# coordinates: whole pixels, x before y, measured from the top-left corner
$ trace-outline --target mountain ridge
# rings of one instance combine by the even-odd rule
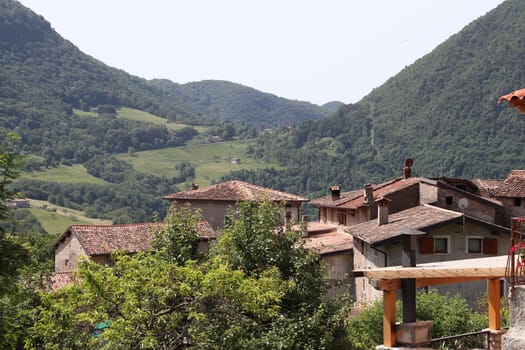
[[[525,121],[506,105],[497,103],[498,97],[524,86],[525,67],[521,64],[525,51],[525,44],[521,39],[525,34],[525,1],[509,0],[473,22],[375,89],[357,103],[342,106],[332,117],[306,123],[282,136],[262,138],[252,153],[264,159],[277,159],[282,165],[293,164],[296,169],[287,169],[276,173],[264,184],[284,187],[297,193],[324,194],[329,185],[338,184],[347,189],[361,187],[364,183],[384,181],[393,177],[401,176],[404,160],[411,157],[415,160],[413,174],[429,177],[502,178],[514,168],[524,168]],[[248,180],[265,178],[260,174],[242,172],[231,174]],[[317,160],[310,156],[313,151],[319,153]],[[299,179],[294,183],[289,182],[289,178]]]

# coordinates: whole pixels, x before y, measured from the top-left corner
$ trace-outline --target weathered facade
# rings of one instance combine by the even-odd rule
[[[194,189],[187,191],[174,193],[163,197],[164,199],[169,200],[176,206],[184,206],[188,204],[193,208],[198,208],[201,212],[201,217],[208,222],[214,229],[223,228],[225,219],[231,211],[235,209],[237,203],[244,201],[260,199],[266,199],[284,205],[284,210],[282,214],[283,221],[298,222],[301,220],[301,204],[309,200],[304,197],[259,186],[240,181],[234,180],[202,188],[194,184]]]
[[[507,254],[509,247],[509,229],[450,210],[440,208],[427,204],[423,205],[388,215],[388,219],[381,223],[375,220],[350,227],[348,231],[354,237],[354,269],[359,270],[402,265],[402,236],[417,233],[415,254],[417,264],[455,260],[488,257]],[[437,288],[444,292],[459,293],[471,301],[478,297],[478,291],[484,289],[483,282],[474,282],[441,286]],[[356,301],[370,301],[380,297],[382,293],[371,286],[365,278],[355,278]]]
[[[493,193],[503,182],[482,180],[475,181],[441,178],[437,179],[404,177],[395,179],[381,184],[367,184],[360,190],[341,192],[339,186],[331,186],[329,195],[311,201],[312,206],[318,206],[320,222],[335,225],[339,231],[344,231],[353,236],[353,269],[363,269],[401,265],[401,247],[400,238],[403,231],[419,229],[424,237],[420,237],[422,248],[416,251],[416,261],[420,263],[506,254],[508,249],[507,208]],[[364,279],[356,279],[353,286],[353,293],[356,301],[369,301],[381,295]],[[468,284],[446,287],[473,299],[472,290],[481,290]]]
[[[131,254],[149,249],[155,234],[167,225],[160,223],[142,223],[138,224],[112,225],[71,225],[54,243],[55,255],[55,288],[60,286],[64,281],[70,281],[68,274],[77,268],[79,259],[85,258],[101,264],[111,264],[111,253],[119,250]],[[200,221],[197,226],[199,234],[198,252],[207,251],[212,241],[216,239],[216,233],[206,221]]]

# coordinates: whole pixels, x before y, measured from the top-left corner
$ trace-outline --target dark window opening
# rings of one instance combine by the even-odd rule
[[[521,206],[521,198],[514,198],[514,206],[519,207]]]
[[[448,239],[446,238],[434,238],[434,253],[441,254],[448,254]]]
[[[445,199],[446,204],[448,205],[452,205],[453,201],[453,197],[451,196],[446,196]]]

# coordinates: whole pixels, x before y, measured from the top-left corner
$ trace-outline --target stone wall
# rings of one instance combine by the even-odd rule
[[[525,286],[518,286],[514,288],[509,299],[510,307],[510,327],[507,333],[502,336],[502,350],[521,350],[525,349]]]

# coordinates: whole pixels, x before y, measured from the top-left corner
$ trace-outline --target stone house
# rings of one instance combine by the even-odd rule
[[[378,215],[376,220],[372,220],[349,227],[346,231],[353,236],[354,269],[359,270],[402,265],[402,237],[406,235],[417,234],[415,247],[416,263],[420,264],[444,261],[487,257],[507,254],[509,247],[509,229],[456,211],[440,208],[434,205],[424,204],[392,214],[388,213],[388,200],[378,199]],[[450,284],[438,287],[442,292],[459,293],[471,301],[478,297],[478,291],[485,291],[485,280],[459,284]],[[383,294],[376,290],[363,278],[355,278],[355,295],[356,301],[370,301],[379,297]]]
[[[505,227],[505,209],[502,203],[494,198],[484,197],[474,182],[441,178],[435,179],[416,177],[396,178],[381,184],[366,184],[363,189],[344,192],[337,186],[330,187],[330,195],[310,201],[310,204],[319,208],[319,223],[334,225],[337,229],[353,236],[353,247],[348,253],[353,259],[347,259],[349,270],[399,265],[401,261],[400,237],[405,230],[419,230],[429,238],[437,235],[438,240],[419,238],[426,248],[437,247],[437,252],[430,254],[423,248],[415,252],[417,262],[428,262],[464,258],[479,257],[484,255],[506,254],[508,247],[508,231]],[[366,281],[357,279],[353,284],[351,291],[356,301],[371,300],[379,295]],[[405,221],[406,216],[415,215],[412,221]],[[439,249],[444,245],[449,250],[443,251]],[[469,253],[463,253],[470,247]],[[496,247],[495,252],[489,247]],[[379,226],[378,220],[384,223]],[[425,225],[428,221],[433,224]],[[401,227],[403,221],[406,225]]]
[[[304,247],[320,255],[324,270],[324,276],[326,277],[330,287],[327,293],[330,296],[336,295],[342,292],[347,291],[349,287],[353,288],[350,271],[349,267],[353,265],[353,237],[347,233],[338,230],[335,225],[319,223],[320,222],[309,222],[307,228],[307,235],[302,239]]]
[[[109,225],[72,225],[54,242],[55,256],[55,275],[53,281],[54,289],[71,282],[71,272],[76,269],[79,259],[86,258],[101,264],[111,264],[111,253],[118,250],[131,254],[149,249],[156,232],[166,226],[162,223],[141,223],[137,224]],[[215,232],[207,222],[201,220],[198,224],[199,237],[198,252],[204,252],[208,250],[211,242],[217,238]]]
[[[525,216],[525,170],[512,170],[506,178],[506,179],[499,181],[499,184],[488,191],[488,195],[492,198],[496,199],[502,203],[505,209],[505,218],[504,216],[505,223],[508,227],[511,218]],[[493,184],[497,182],[494,180]]]
[[[172,205],[179,206],[190,205],[201,210],[202,218],[208,221],[216,229],[222,228],[226,217],[236,206],[239,202],[258,199],[267,199],[285,206],[282,215],[283,223],[297,223],[303,221],[301,214],[301,204],[309,200],[307,198],[235,180],[210,186],[202,189],[195,185],[192,190],[168,195],[163,198],[171,201]],[[309,222],[306,227],[306,231],[303,240],[304,246],[319,254],[323,264],[325,275],[332,286],[327,294],[332,295],[343,289],[345,285],[349,284],[352,258],[352,236],[340,230],[334,225]],[[298,224],[295,229],[300,229]]]
[[[29,199],[25,198],[20,198],[22,199],[7,199],[6,203],[8,208],[30,208],[30,203]]]
[[[283,221],[298,222],[301,220],[301,204],[309,200],[304,197],[259,186],[236,180],[226,182],[217,184],[204,188],[200,188],[195,183],[192,190],[174,193],[163,197],[165,199],[171,201],[172,205],[180,207],[189,204],[194,208],[198,208],[201,212],[202,219],[208,221],[214,229],[223,228],[225,220],[231,210],[235,208],[238,202],[260,199],[267,199],[284,205],[284,212],[282,213]]]

